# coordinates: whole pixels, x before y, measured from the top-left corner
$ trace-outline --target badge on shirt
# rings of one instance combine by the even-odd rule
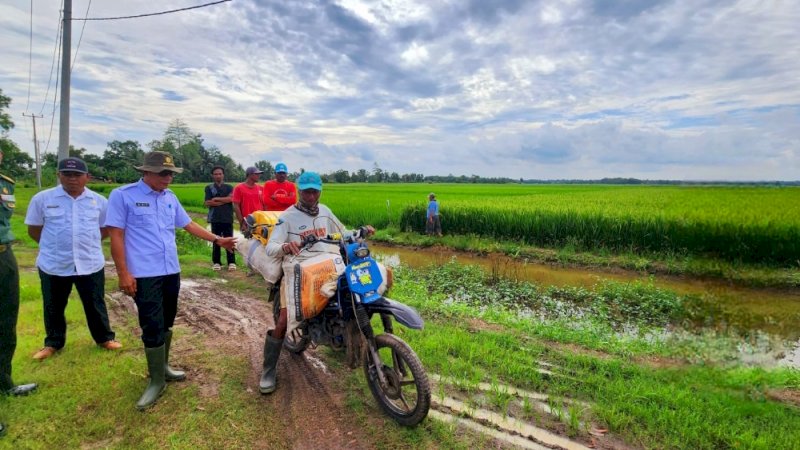
[[[150,206],[149,202],[136,202],[136,206],[139,207],[148,207]]]
[[[8,190],[5,188],[3,188],[3,195],[0,195],[0,199],[5,202],[15,202],[15,195],[11,194],[12,195],[8,195]]]
[[[53,208],[58,208],[61,206],[57,205],[47,205],[44,207],[49,209]]]

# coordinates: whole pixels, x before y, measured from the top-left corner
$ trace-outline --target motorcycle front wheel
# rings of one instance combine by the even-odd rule
[[[364,369],[368,384],[375,399],[385,413],[398,423],[405,426],[414,426],[421,422],[427,415],[430,407],[431,397],[431,391],[429,381],[421,362],[413,350],[403,341],[395,336],[387,334],[375,336],[376,349],[380,358],[380,368],[376,366],[369,354],[364,357]],[[381,384],[377,370],[381,370],[386,380],[386,384]]]

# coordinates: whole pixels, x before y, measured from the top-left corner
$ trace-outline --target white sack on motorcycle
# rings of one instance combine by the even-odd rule
[[[330,297],[330,287],[324,285],[336,282],[345,269],[345,264],[339,255],[323,254],[294,265],[293,288],[289,291],[293,294],[289,304],[294,305],[294,317],[297,322],[314,317],[324,309]]]

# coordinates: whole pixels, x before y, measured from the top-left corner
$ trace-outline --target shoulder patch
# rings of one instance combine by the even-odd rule
[[[2,174],[0,174],[0,178],[9,182],[13,184],[15,184],[15,180],[9,177]]]

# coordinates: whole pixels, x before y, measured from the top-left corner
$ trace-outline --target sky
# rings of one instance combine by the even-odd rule
[[[286,163],[291,171],[371,170],[377,165],[387,172],[537,179],[596,179],[606,177],[687,180],[800,180],[800,1],[623,0],[532,0],[332,0],[235,0],[222,4],[177,13],[135,19],[73,22],[70,144],[101,155],[110,140],[137,140],[143,145],[162,137],[169,123],[178,118],[244,167],[260,160]],[[4,0],[0,6],[0,89],[13,99],[10,112],[17,126],[9,136],[33,156],[33,126],[24,113],[43,114],[36,124],[42,150],[57,152],[59,114],[53,63],[62,3],[57,0],[34,1],[24,0]],[[199,5],[212,0],[110,1],[73,0],[73,18],[100,18],[143,14]]]

